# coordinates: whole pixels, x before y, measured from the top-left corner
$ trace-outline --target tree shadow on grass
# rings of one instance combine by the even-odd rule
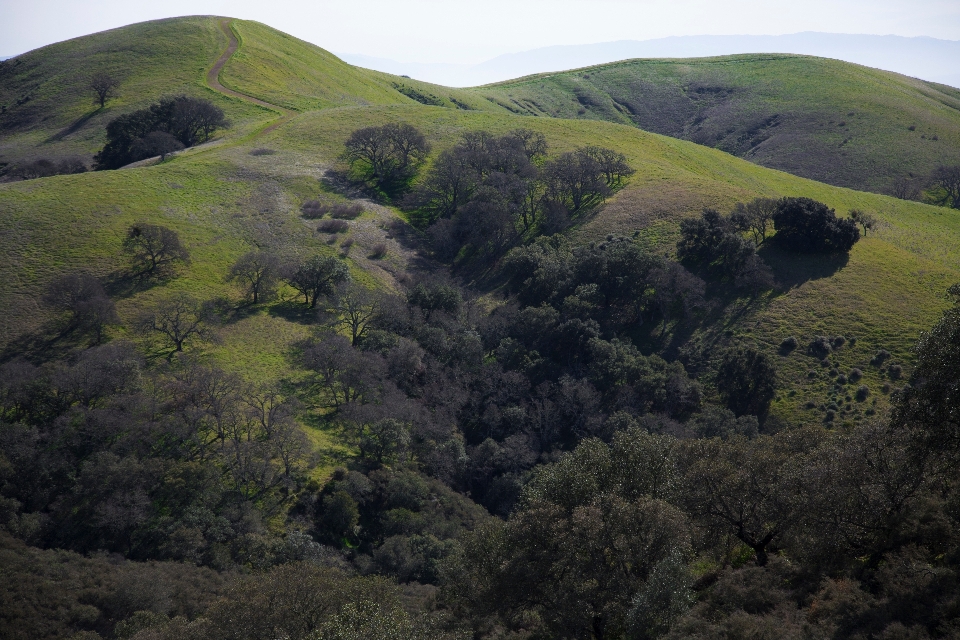
[[[102,278],[100,281],[110,298],[117,299],[128,298],[161,285],[171,278],[163,277],[150,277],[125,271],[115,271]]]
[[[808,254],[786,251],[779,248],[772,244],[764,244],[757,253],[772,269],[779,291],[785,291],[798,287],[806,282],[831,277],[848,264],[850,255],[846,253],[828,254]]]
[[[0,364],[21,358],[35,365],[62,359],[71,353],[92,346],[90,335],[85,331],[79,329],[61,320],[55,320],[47,323],[36,330],[19,336],[8,344],[0,353]]]
[[[310,308],[304,303],[293,300],[283,300],[268,307],[267,313],[272,316],[281,318],[291,322],[306,325],[312,325],[317,323],[318,308]]]
[[[86,114],[85,114],[67,127],[45,140],[44,143],[48,143],[57,142],[79,130],[79,129],[102,110],[98,108]]]

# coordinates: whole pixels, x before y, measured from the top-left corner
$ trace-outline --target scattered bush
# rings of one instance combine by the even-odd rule
[[[250,151],[249,154],[253,156],[260,156],[273,155],[277,153],[275,150],[267,148],[257,148]]]
[[[838,350],[845,344],[846,340],[843,336],[837,336],[832,338],[832,346],[834,350]]]
[[[860,380],[863,376],[863,372],[859,368],[855,368],[850,371],[849,376],[848,376],[851,382],[856,382]]]
[[[823,336],[817,336],[808,344],[808,354],[819,359],[825,359],[833,350],[833,342],[829,337]]]
[[[349,220],[357,219],[364,211],[363,205],[357,203],[349,204],[341,203],[330,205],[321,204],[318,200],[307,200],[301,207],[301,213],[304,218],[309,219],[318,219],[328,214],[334,219]]]
[[[347,232],[350,227],[349,223],[344,220],[339,220],[332,219],[328,220],[324,220],[317,226],[317,231],[321,233],[329,233],[334,234]]]
[[[386,256],[388,249],[387,244],[382,242],[376,244],[371,248],[371,252],[368,257],[372,259],[380,259]]]
[[[781,354],[786,355],[792,352],[797,348],[799,343],[796,337],[792,336],[784,339],[780,344],[780,350]]]
[[[843,385],[847,384],[848,379],[846,375],[844,374],[839,374],[837,377],[837,383]]]
[[[871,360],[871,364],[878,367],[884,365],[882,364],[892,356],[888,351],[884,349],[879,349]]]
[[[862,385],[857,388],[855,396],[857,402],[864,402],[868,398],[869,394],[869,389],[866,385]]]
[[[901,378],[903,370],[901,365],[897,364],[893,364],[888,367],[887,372],[889,377],[893,380],[897,380]]]

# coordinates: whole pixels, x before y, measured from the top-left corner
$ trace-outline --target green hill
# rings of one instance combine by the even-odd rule
[[[794,55],[758,54],[697,59],[657,60],[631,60],[559,73],[537,75],[475,89],[480,94],[521,115],[608,120],[714,147],[759,164],[830,184],[877,192],[889,192],[897,179],[926,176],[939,165],[960,162],[960,90],[945,86],[836,60]]]
[[[36,303],[46,284],[63,271],[87,269],[107,278],[125,266],[118,247],[127,226],[140,219],[177,228],[188,244],[194,260],[181,276],[163,287],[123,294],[118,307],[127,328],[140,309],[165,290],[183,289],[205,297],[239,295],[223,278],[233,259],[254,246],[266,246],[286,257],[334,249],[298,216],[300,203],[315,196],[334,202],[343,197],[321,179],[338,161],[344,139],[356,128],[400,120],[423,129],[436,152],[453,145],[464,131],[485,130],[500,134],[521,126],[543,132],[553,154],[584,145],[608,146],[624,153],[637,172],[621,192],[568,232],[575,242],[599,241],[609,234],[633,234],[652,250],[672,252],[680,220],[709,206],[724,210],[757,196],[806,195],[826,202],[842,214],[855,207],[877,214],[882,226],[855,247],[847,263],[824,263],[818,258],[798,258],[767,250],[765,257],[784,286],[758,300],[732,300],[706,325],[657,347],[671,354],[709,353],[716,346],[744,341],[772,354],[787,335],[806,341],[818,335],[854,335],[859,341],[838,354],[841,367],[866,367],[868,383],[879,388],[881,381],[867,366],[873,353],[882,348],[908,364],[914,339],[945,307],[944,289],[960,277],[960,221],[949,210],[831,186],[769,169],[708,147],[600,119],[596,110],[575,118],[533,118],[512,113],[495,92],[562,90],[567,84],[598,86],[605,74],[646,64],[634,63],[459,92],[351,67],[320,49],[253,22],[231,21],[240,46],[221,69],[220,82],[235,95],[220,95],[204,79],[230,40],[219,18],[208,17],[153,22],[61,43],[23,56],[19,66],[3,69],[20,83],[3,84],[6,91],[32,83],[34,98],[7,115],[6,153],[34,154],[97,149],[106,119],[176,90],[217,100],[235,122],[216,145],[198,148],[158,166],[48,178],[0,186],[0,232],[3,236],[1,341],[15,350],[25,337],[42,333],[51,316]],[[252,377],[280,378],[299,375],[286,354],[309,330],[299,321],[269,307],[225,327],[221,343],[204,347],[214,357]],[[354,225],[348,261],[358,279],[391,289],[422,261],[389,230],[403,216],[389,207],[375,206]],[[825,396],[829,382],[806,376],[812,362],[800,354],[780,359],[782,393],[772,413],[783,420],[816,419],[802,407]],[[77,76],[97,50],[124,80],[119,97],[69,134],[49,143],[40,139],[91,112],[89,97]],[[748,86],[751,76],[765,92],[778,82],[777,65],[835,64],[799,57],[770,59],[767,74],[748,56],[738,86]],[[389,243],[387,260],[368,259],[370,246]],[[741,59],[692,64],[688,69],[737,66]],[[853,73],[900,82],[896,77],[846,65]],[[75,79],[56,92],[59,68]],[[930,145],[956,150],[946,133]],[[943,104],[938,116],[946,123],[955,111]],[[272,155],[250,155],[255,148],[270,148]],[[486,92],[503,106],[478,98]],[[265,331],[277,340],[258,340]]]
[[[0,64],[0,163],[10,164],[30,159],[78,156],[88,161],[103,145],[105,124],[118,115],[147,106],[161,96],[183,94],[215,101],[233,122],[232,136],[243,132],[277,113],[256,104],[219,93],[207,84],[207,74],[230,43],[230,28],[218,17],[205,16],[151,21],[57,43],[24,54]],[[255,22],[232,20],[232,35],[244,43],[218,74],[225,87],[295,111],[376,104],[414,104],[421,100],[456,108],[451,96],[464,108],[503,110],[490,102],[466,91],[449,89],[353,67],[320,48]],[[100,110],[88,85],[92,74],[103,71],[120,81],[115,96]]]

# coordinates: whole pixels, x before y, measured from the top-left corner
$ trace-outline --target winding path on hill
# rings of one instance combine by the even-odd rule
[[[236,52],[239,48],[239,41],[231,26],[233,20],[225,17],[219,21],[220,28],[228,38],[229,42],[228,47],[221,55],[207,74],[206,81],[209,86],[220,93],[252,103],[279,113],[281,117],[261,131],[257,135],[271,132],[292,118],[297,112],[223,86],[219,80],[219,76],[224,66]]]

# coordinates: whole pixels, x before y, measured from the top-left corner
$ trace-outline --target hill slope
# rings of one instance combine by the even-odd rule
[[[225,87],[295,111],[375,104],[413,104],[424,100],[456,108],[452,95],[464,108],[502,110],[496,104],[468,92],[453,90],[350,66],[320,48],[255,22],[201,16],[146,22],[49,45],[0,64],[0,164],[45,157],[53,159],[76,154],[88,160],[103,145],[105,124],[120,114],[148,106],[161,96],[183,94],[209,99],[223,108],[233,123],[234,136],[277,114],[252,103],[218,93],[208,85],[206,75],[230,42],[231,33],[243,43],[222,68],[218,77]],[[88,85],[91,74],[104,71],[121,82],[104,109],[99,108]]]
[[[897,179],[928,174],[939,164],[960,163],[960,90],[835,60],[792,55],[760,54],[678,60],[632,60],[559,73],[538,75],[479,88],[475,91],[523,115],[606,120],[634,125],[643,129],[714,147],[756,163],[834,185],[886,193]]]
[[[254,23],[232,21],[241,45],[218,76],[225,87],[289,110],[291,116],[276,128],[276,113],[242,97],[214,96],[239,123],[220,142],[153,167],[43,179],[0,186],[0,236],[3,242],[0,336],[4,344],[36,344],[51,316],[36,303],[46,284],[65,270],[89,269],[108,279],[125,265],[118,247],[127,226],[139,220],[172,226],[186,239],[194,260],[181,277],[160,288],[116,290],[120,312],[128,328],[140,309],[168,289],[183,289],[200,295],[236,297],[238,293],[223,277],[234,258],[254,246],[268,247],[280,256],[293,257],[316,251],[334,251],[297,213],[306,198],[340,201],[344,197],[321,179],[337,163],[345,139],[355,128],[393,121],[409,122],[425,131],[435,153],[454,144],[464,131],[485,129],[496,133],[527,126],[545,133],[553,154],[583,145],[609,146],[623,152],[637,172],[623,191],[569,232],[576,242],[589,242],[613,233],[637,233],[641,243],[658,252],[672,251],[680,221],[707,206],[723,209],[757,196],[803,195],[823,200],[842,214],[855,206],[880,216],[884,227],[856,246],[848,261],[834,262],[766,253],[783,287],[758,300],[733,300],[708,324],[656,347],[673,354],[707,358],[715,346],[743,340],[771,353],[788,334],[806,341],[817,335],[857,335],[861,340],[838,356],[844,366],[866,366],[873,352],[884,348],[906,363],[917,332],[930,325],[946,304],[942,291],[960,276],[960,220],[942,209],[834,187],[764,168],[714,149],[639,130],[636,126],[601,121],[602,99],[589,103],[583,90],[594,80],[570,74],[463,92],[476,108],[450,108],[457,93],[347,66],[321,50]],[[223,342],[206,347],[210,354],[249,376],[275,378],[299,375],[287,356],[290,346],[309,332],[304,323],[281,302],[237,319],[223,330]],[[352,250],[342,248],[357,279],[389,288],[417,266],[435,269],[416,255],[416,245],[390,235],[402,216],[388,207],[368,204],[368,213],[351,225]],[[804,417],[803,404],[826,393],[823,379],[806,377],[811,362],[799,355],[781,361],[782,388],[793,391],[776,402],[773,415],[792,420]],[[184,88],[215,95],[202,81],[229,40],[216,18],[190,18],[181,23],[206,45],[204,57],[180,66]],[[510,103],[509,91],[535,90],[558,99],[558,116],[567,106],[564,91],[580,88],[581,104],[595,106],[580,119],[534,118],[518,115],[519,92]],[[165,86],[162,74],[146,64],[144,74],[129,72],[123,99],[126,108],[149,103]],[[45,102],[48,121],[70,121],[69,107],[84,108],[80,85],[61,115],[53,98]],[[11,137],[23,146],[46,125],[41,117]],[[369,247],[380,242],[389,244],[387,260],[368,259]],[[35,55],[52,69],[61,54],[42,50]],[[81,126],[87,145],[97,140],[96,122]],[[162,22],[136,26],[130,33],[171,28]],[[777,59],[772,64],[810,65],[808,58]],[[749,92],[745,73],[730,95]],[[32,73],[37,87],[46,87],[38,62]],[[727,97],[705,91],[705,100],[722,104]],[[421,105],[429,91],[443,106]],[[266,146],[276,153],[254,156],[248,152]],[[762,88],[784,81],[757,79]],[[154,49],[141,41],[149,61]],[[98,35],[83,45],[95,50]],[[680,63],[667,63],[665,74]],[[486,91],[495,102],[480,99]]]

